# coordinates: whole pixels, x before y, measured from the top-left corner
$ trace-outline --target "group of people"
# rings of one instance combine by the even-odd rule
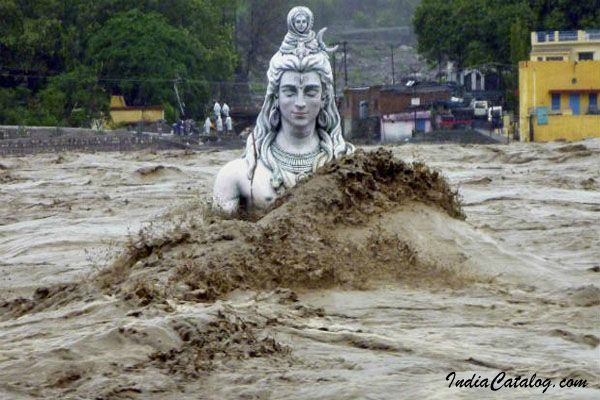
[[[213,128],[216,130],[217,135],[224,133],[229,133],[233,132],[233,122],[231,116],[229,115],[230,111],[229,106],[224,102],[222,107],[217,100],[213,106],[214,118],[214,124],[210,117],[207,117],[204,124],[204,134],[208,136]]]
[[[233,122],[231,116],[229,115],[230,111],[229,106],[224,102],[222,107],[219,102],[215,102],[213,109],[214,113],[214,118],[207,117],[204,124],[203,131],[204,135],[210,135],[212,130],[216,131],[217,135],[225,133],[229,133],[233,132]],[[193,119],[184,117],[177,120],[171,127],[171,133],[177,136],[189,136],[196,133],[200,133],[196,126],[196,122]]]
[[[192,135],[195,131],[195,121],[189,117],[185,119],[181,118],[170,127],[172,128],[171,133],[178,136],[187,136]]]

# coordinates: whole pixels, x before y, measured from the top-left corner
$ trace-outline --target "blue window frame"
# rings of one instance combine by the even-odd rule
[[[589,104],[590,108],[595,107],[596,109],[598,104],[597,102],[598,94],[596,93],[590,93],[589,96]]]
[[[560,110],[561,108],[561,98],[560,93],[555,93],[553,94],[552,95],[552,110]]]
[[[574,93],[570,95],[569,104],[572,111],[573,115],[580,115],[580,97],[579,93]]]

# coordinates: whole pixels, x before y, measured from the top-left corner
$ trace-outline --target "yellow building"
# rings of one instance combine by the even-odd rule
[[[162,106],[148,106],[144,107],[128,106],[126,104],[123,96],[111,96],[110,110],[111,124],[114,127],[131,124],[135,124],[139,122],[149,123],[153,123],[164,119],[164,110]]]
[[[600,30],[596,31],[563,31],[531,32],[531,44],[530,61],[578,61],[591,60],[600,61]]]
[[[560,32],[532,32],[532,50],[529,61],[519,62],[519,97],[520,101],[519,120],[521,141],[533,141],[540,142],[560,139],[571,140],[579,140],[589,137],[600,137],[600,114],[598,110],[598,99],[600,92],[600,31],[582,31]]]

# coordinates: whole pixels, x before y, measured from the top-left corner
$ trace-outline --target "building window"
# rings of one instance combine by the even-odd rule
[[[546,61],[563,61],[563,57],[561,56],[548,56],[547,58],[546,56]]]
[[[571,93],[569,97],[569,106],[572,111],[573,116],[574,115],[580,115],[580,97],[579,93]]]
[[[592,52],[580,52],[579,54],[578,52],[578,57],[579,61],[589,60],[593,60],[594,58],[594,53]]]
[[[367,119],[369,114],[369,109],[368,102],[366,101],[361,101],[359,104],[359,119],[364,120],[362,119]]]
[[[542,61],[545,59],[542,57],[537,57],[537,61]]]
[[[590,113],[597,113],[598,111],[598,105],[597,101],[598,95],[597,93],[590,93],[589,96],[589,109]]]
[[[555,94],[552,94],[552,110],[559,110],[561,109],[560,98],[560,94]]]

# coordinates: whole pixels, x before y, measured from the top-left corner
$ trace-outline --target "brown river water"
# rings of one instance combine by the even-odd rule
[[[600,138],[574,143],[487,145],[409,145],[386,148],[396,157],[372,147],[330,167],[292,192],[279,207],[259,219],[233,220],[214,215],[206,205],[217,170],[241,151],[203,152],[179,151],[43,155],[0,159],[0,399],[458,399],[515,398],[600,399]],[[566,383],[577,384],[585,381],[585,387],[561,387]]]

